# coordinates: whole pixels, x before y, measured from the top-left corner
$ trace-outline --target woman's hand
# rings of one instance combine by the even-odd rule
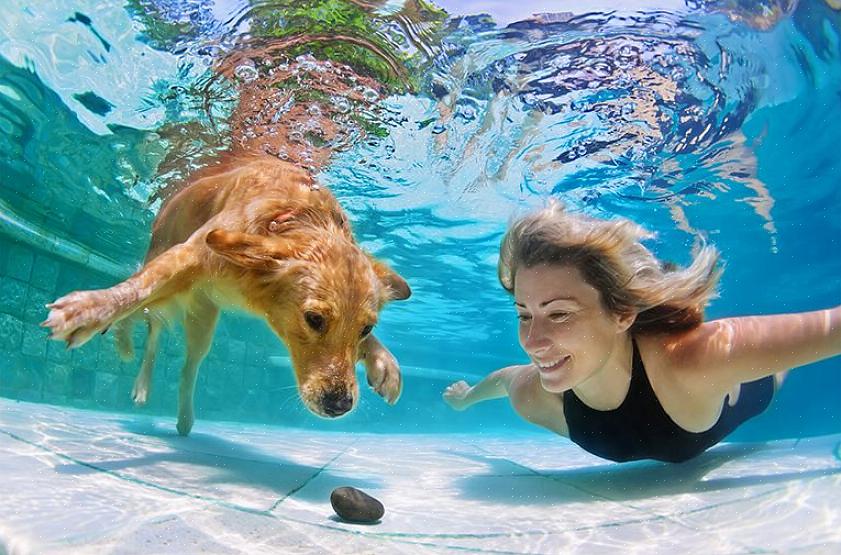
[[[444,401],[451,407],[456,410],[461,411],[467,408],[469,405],[466,398],[471,389],[469,385],[466,381],[462,380],[452,384],[445,389],[443,395]]]

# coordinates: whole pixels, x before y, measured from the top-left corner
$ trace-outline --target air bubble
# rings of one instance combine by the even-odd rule
[[[379,99],[379,94],[375,90],[371,88],[366,88],[362,90],[362,95],[365,100],[369,102],[374,102]]]
[[[235,76],[239,79],[246,83],[249,83],[255,80],[259,75],[257,70],[253,66],[249,65],[241,65],[236,68],[234,72]]]
[[[351,110],[351,106],[349,101],[345,98],[340,96],[335,96],[331,98],[332,105],[333,104],[339,113],[347,113]]]
[[[629,45],[625,45],[620,48],[619,52],[619,56],[627,58],[632,57],[636,57],[636,50]]]
[[[463,104],[458,106],[457,112],[457,116],[467,121],[471,121],[475,119],[477,114],[476,108],[471,105]]]

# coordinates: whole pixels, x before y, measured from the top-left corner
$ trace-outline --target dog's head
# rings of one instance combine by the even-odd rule
[[[277,335],[284,341],[290,353],[301,399],[310,411],[324,417],[338,417],[350,411],[358,401],[359,391],[355,370],[361,342],[369,336],[377,323],[379,311],[387,301],[407,299],[412,292],[405,280],[383,263],[370,257],[343,231],[306,227],[270,236],[219,230],[211,231],[206,237],[207,246],[234,266],[240,287],[251,309],[263,315]]]

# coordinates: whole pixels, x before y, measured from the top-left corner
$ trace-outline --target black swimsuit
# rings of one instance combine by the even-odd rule
[[[685,430],[676,424],[663,409],[651,386],[635,341],[629,390],[622,404],[614,410],[600,411],[588,407],[570,390],[563,393],[563,407],[570,439],[588,452],[613,461],[620,462],[643,459],[652,459],[670,462],[683,462],[696,456],[717,443],[747,420],[763,412],[770,404],[774,391],[774,376],[769,376],[755,381],[742,384],[738,400],[734,407],[725,402],[720,417],[713,427],[703,432],[695,433]]]

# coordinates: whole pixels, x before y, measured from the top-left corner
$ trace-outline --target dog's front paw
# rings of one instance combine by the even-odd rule
[[[398,362],[392,354],[386,349],[380,346],[379,348],[371,350],[365,357],[364,362],[366,367],[368,384],[382,397],[390,404],[395,404],[399,398],[402,391],[402,378]]]
[[[92,291],[77,291],[62,297],[46,306],[50,311],[46,320],[40,325],[50,329],[52,339],[66,341],[68,348],[72,348],[82,345],[97,333],[106,330],[112,322],[116,312],[113,301],[104,289]]]

